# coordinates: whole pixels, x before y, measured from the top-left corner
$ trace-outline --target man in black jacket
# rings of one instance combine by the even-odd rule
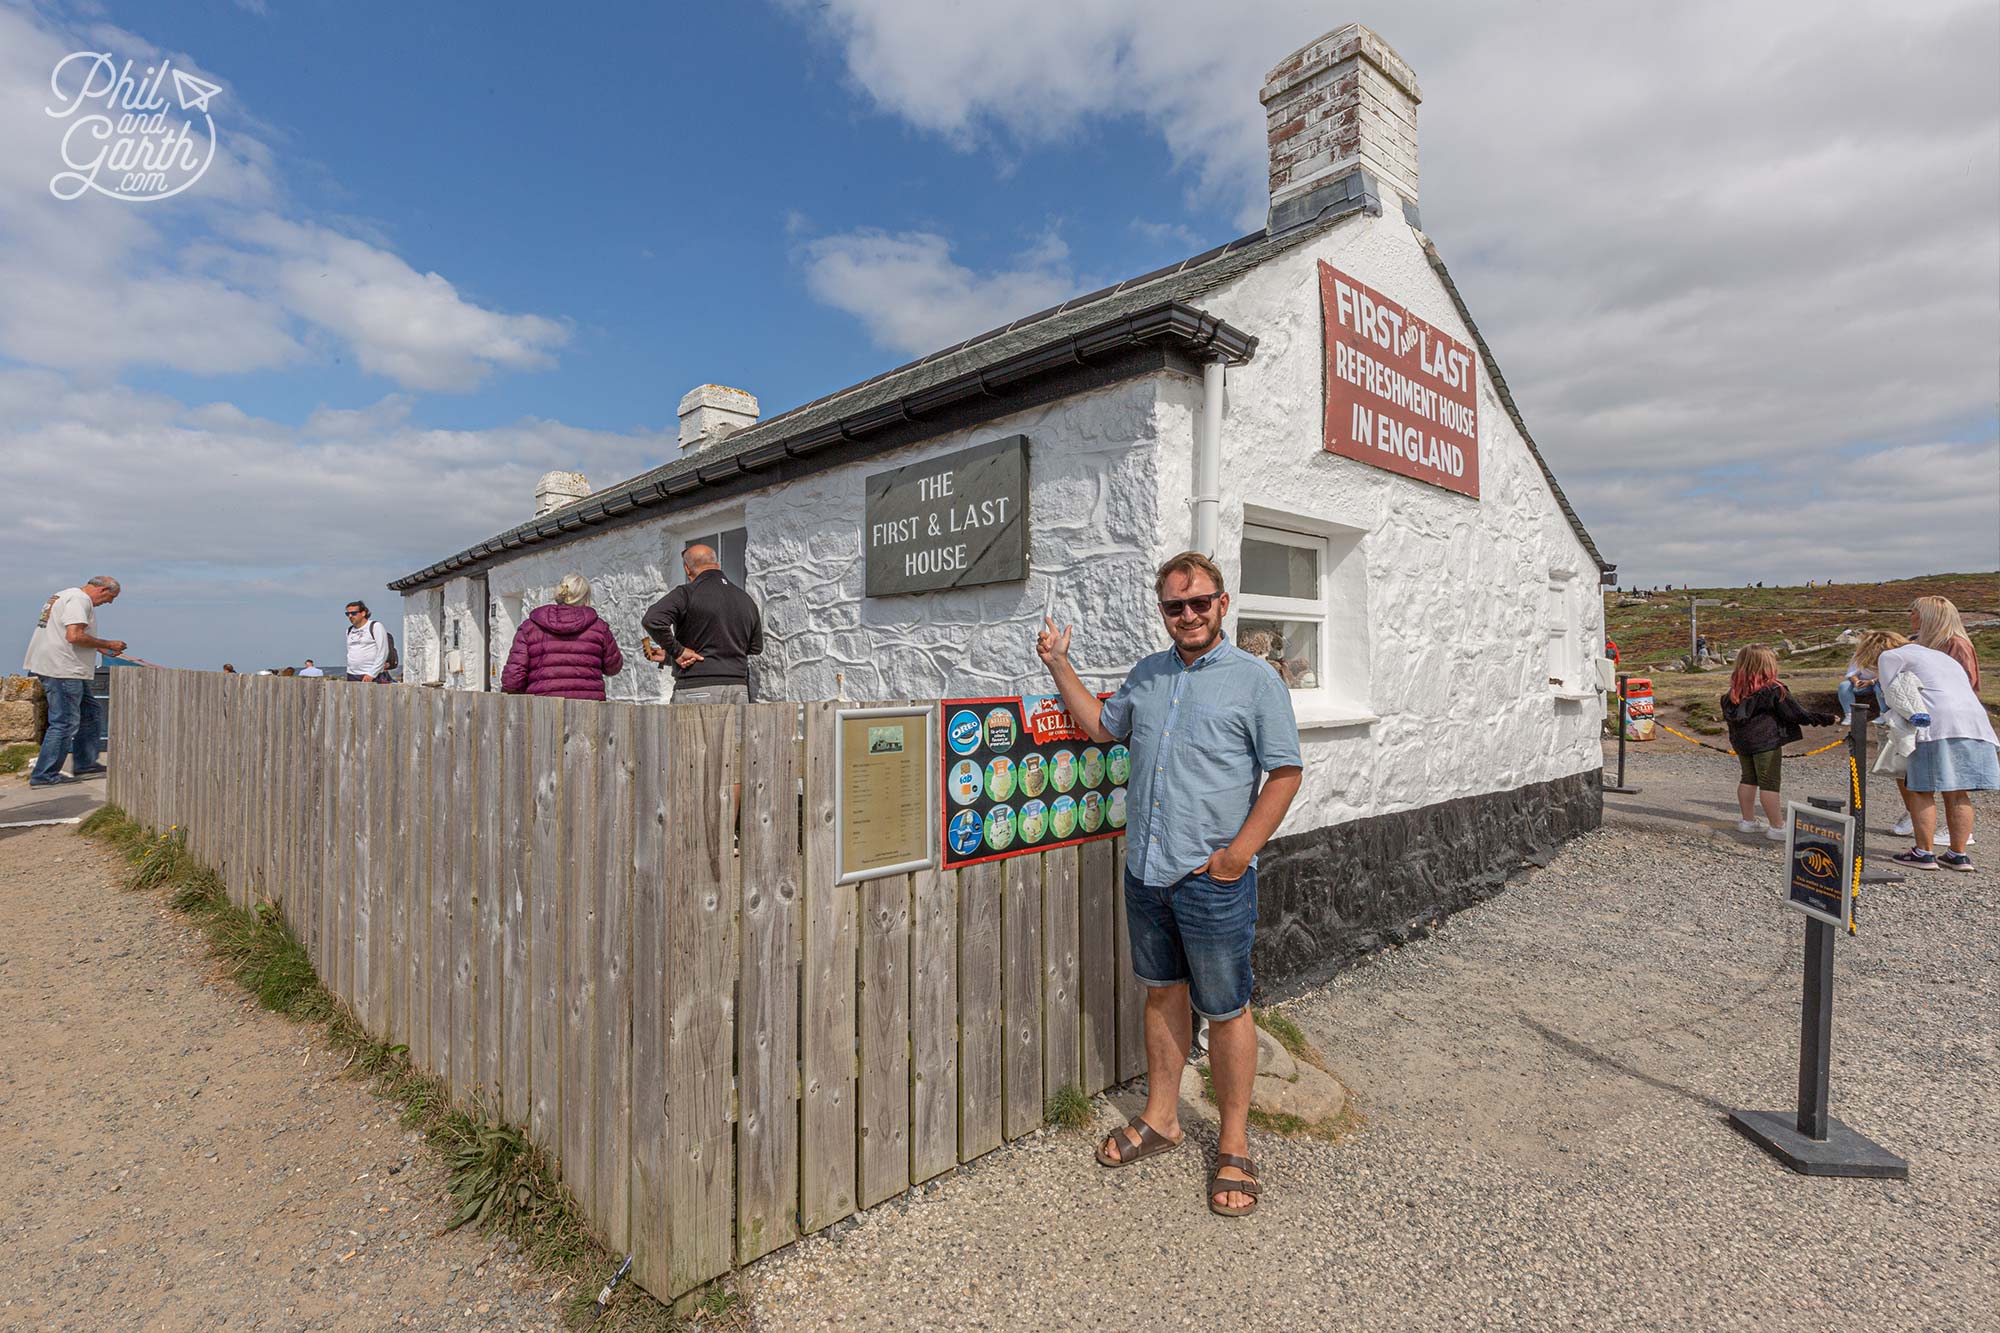
[[[671,660],[675,683],[672,704],[748,703],[748,657],[762,653],[763,639],[760,610],[749,594],[727,582],[712,547],[697,543],[684,550],[683,563],[687,581],[666,594],[647,611],[641,621],[652,641],[643,648],[648,659],[663,667]]]

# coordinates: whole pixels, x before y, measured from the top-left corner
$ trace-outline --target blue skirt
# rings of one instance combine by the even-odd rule
[[[1916,792],[1946,792],[2000,789],[2000,753],[1991,743],[1975,738],[1949,738],[1916,743],[1904,781],[1906,788]]]

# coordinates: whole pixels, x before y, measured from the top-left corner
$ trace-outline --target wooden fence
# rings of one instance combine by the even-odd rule
[[[834,884],[834,704],[668,707],[139,668],[114,672],[109,798],[146,826],[185,828],[190,854],[222,875],[235,902],[274,901],[311,953],[323,980],[379,1038],[402,1044],[464,1102],[480,1100],[549,1149],[590,1222],[654,1294],[670,1298],[1038,1128],[1046,1095],[1067,1084],[1092,1093],[1143,1072],[1139,988],[1132,976],[1122,908],[1122,840],[845,886]]]

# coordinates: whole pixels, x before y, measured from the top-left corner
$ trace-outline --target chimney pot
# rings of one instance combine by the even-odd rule
[[[753,395],[736,388],[712,384],[703,384],[688,392],[681,400],[678,408],[680,453],[683,457],[719,442],[759,420],[759,403]]]
[[[535,487],[535,517],[540,517],[585,498],[591,493],[591,488],[584,474],[572,471],[555,470],[544,474]]]
[[[1379,198],[1382,185],[1400,195],[1414,222],[1418,180],[1416,110],[1422,98],[1413,71],[1375,32],[1360,24],[1346,24],[1299,49],[1272,69],[1259,96],[1267,112],[1270,194],[1269,230],[1274,234],[1313,220],[1329,202],[1363,196]]]

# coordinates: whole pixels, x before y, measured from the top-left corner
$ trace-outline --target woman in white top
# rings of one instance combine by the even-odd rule
[[[1898,780],[1904,802],[1911,816],[1915,847],[1893,859],[1913,869],[1971,871],[1974,867],[1965,851],[1973,829],[1971,791],[2000,789],[2000,742],[1964,668],[1948,654],[1913,643],[1883,651],[1876,665],[1878,679],[1885,686],[1907,670],[1918,679],[1930,724],[1919,729],[1906,776]],[[1950,850],[1934,853],[1936,814],[1932,793],[1943,797]]]

